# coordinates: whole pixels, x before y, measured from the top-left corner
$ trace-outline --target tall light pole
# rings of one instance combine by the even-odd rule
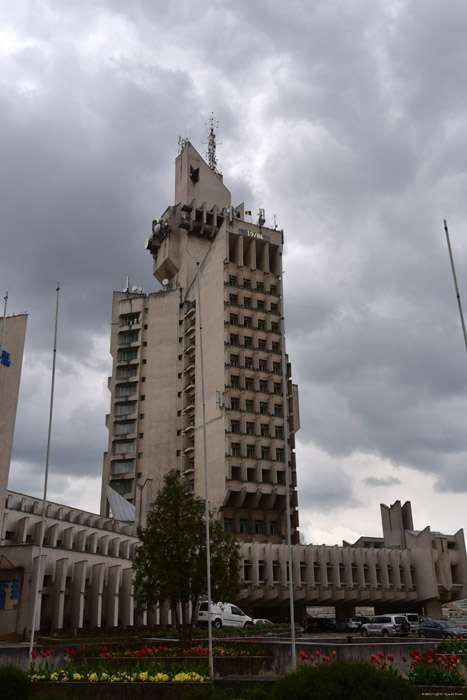
[[[209,503],[207,459],[206,411],[205,398],[204,364],[202,322],[201,303],[200,272],[200,262],[198,256],[196,260],[197,268],[198,308],[198,313],[200,344],[201,381],[202,391],[203,436],[204,470],[205,500],[206,540],[207,576],[208,614],[208,636],[210,677],[213,678],[214,672],[213,664],[212,645],[211,590],[210,542]]]
[[[48,476],[52,421],[55,377],[56,355],[57,340],[58,318],[60,283],[58,281],[56,291],[56,306],[52,372],[49,418],[46,460],[44,482],[44,488],[42,506],[42,514],[39,538],[39,547],[37,568],[35,584],[33,592],[34,600],[31,628],[29,651],[30,658],[33,651],[39,587],[41,568],[41,563],[45,522]]]

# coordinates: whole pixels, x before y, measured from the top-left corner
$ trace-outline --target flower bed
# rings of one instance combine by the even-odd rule
[[[138,658],[153,657],[179,657],[200,658],[209,656],[208,644],[204,640],[192,644],[189,649],[184,649],[178,641],[161,643],[156,641],[143,643],[119,644],[104,644],[100,652],[95,653],[92,649],[85,653],[87,657],[98,656],[103,658],[122,657]],[[213,642],[212,653],[214,657],[222,657],[259,656],[264,654],[261,643],[257,640],[248,641],[226,640]]]

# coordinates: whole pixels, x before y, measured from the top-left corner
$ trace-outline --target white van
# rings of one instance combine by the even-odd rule
[[[223,626],[228,627],[246,627],[253,624],[252,618],[248,616],[238,607],[230,603],[220,603],[211,603],[211,616],[212,626],[216,629],[221,629]],[[198,614],[198,624],[201,626],[207,626],[208,622],[208,601],[200,603]]]

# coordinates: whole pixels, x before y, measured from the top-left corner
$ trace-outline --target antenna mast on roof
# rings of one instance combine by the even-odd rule
[[[217,129],[219,125],[219,121],[214,118],[214,114],[212,112],[208,122],[205,123],[206,128],[208,136],[207,148],[206,155],[207,161],[209,166],[212,171],[219,174],[218,167],[216,152],[216,138],[215,129]]]

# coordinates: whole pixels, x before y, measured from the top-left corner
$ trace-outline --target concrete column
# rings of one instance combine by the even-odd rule
[[[56,561],[55,566],[55,571],[53,589],[51,617],[51,629],[62,629],[63,627],[65,597],[66,579],[69,559],[65,557]]]
[[[133,583],[133,572],[132,568],[127,568],[123,570],[122,579],[122,586],[120,594],[120,610],[121,624],[133,626],[134,622],[134,606]]]
[[[102,607],[105,567],[105,563],[99,563],[92,566],[92,581],[90,590],[89,613],[89,624],[91,628],[96,627],[100,627],[102,624]]]
[[[105,606],[105,614],[106,626],[118,626],[118,609],[121,574],[122,570],[120,565],[109,567],[107,574],[107,580]]]
[[[77,629],[83,627],[84,609],[84,597],[87,565],[87,561],[81,561],[74,564],[71,595],[71,625],[73,629]]]

